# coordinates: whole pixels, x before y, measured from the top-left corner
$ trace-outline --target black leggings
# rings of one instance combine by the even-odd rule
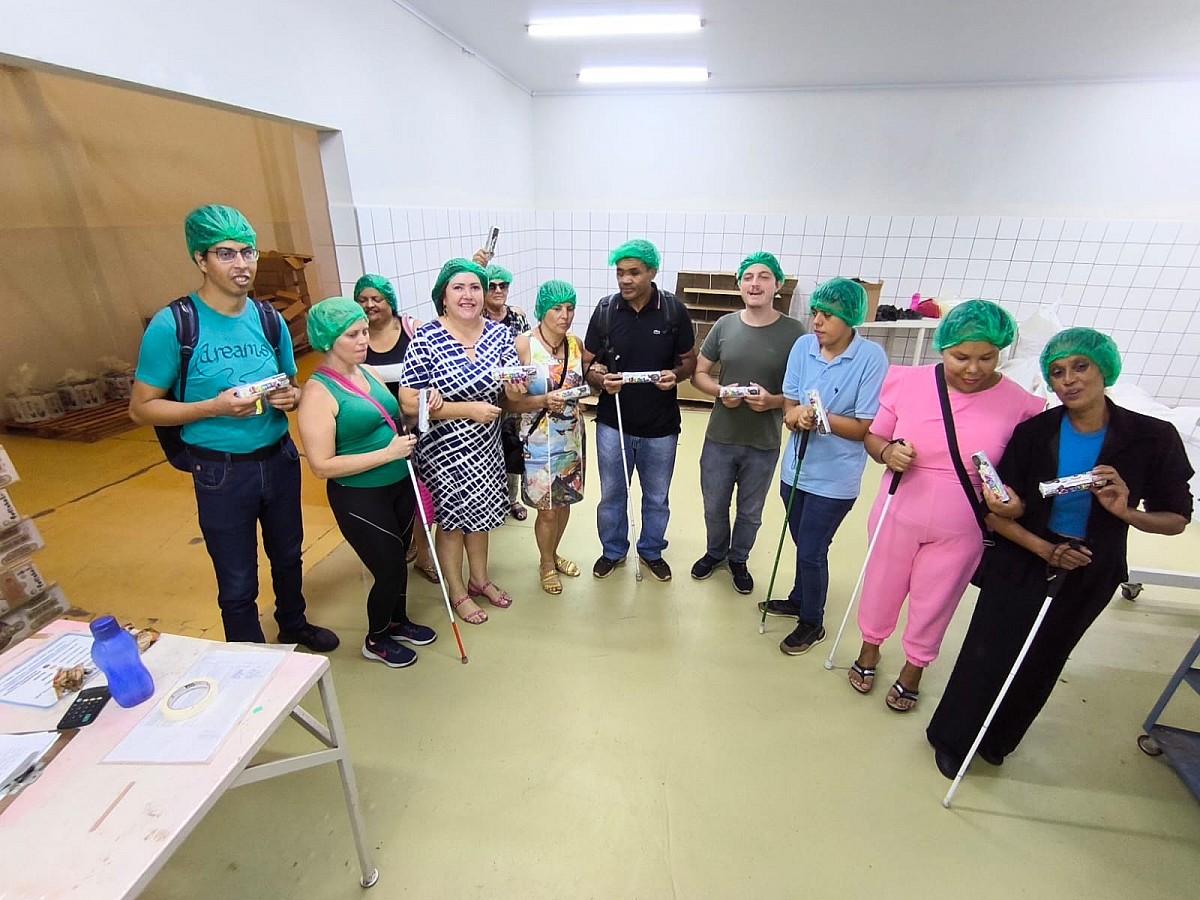
[[[384,633],[391,623],[407,623],[406,602],[408,568],[405,558],[411,541],[416,503],[411,483],[407,477],[393,484],[379,487],[348,487],[331,480],[327,481],[327,496],[340,531],[374,577],[374,584],[368,596],[367,607],[369,634]]]

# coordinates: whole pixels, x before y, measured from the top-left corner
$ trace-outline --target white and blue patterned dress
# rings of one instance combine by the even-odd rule
[[[509,512],[506,478],[500,439],[500,420],[484,425],[467,418],[431,420],[429,431],[420,436],[416,452],[419,469],[434,498],[436,522],[444,529],[483,532],[502,527]],[[498,404],[502,390],[494,371],[499,367],[520,364],[509,328],[485,319],[483,333],[475,344],[473,361],[464,348],[437,319],[419,328],[405,354],[401,385],[410,389],[437,388],[445,402],[483,402]]]

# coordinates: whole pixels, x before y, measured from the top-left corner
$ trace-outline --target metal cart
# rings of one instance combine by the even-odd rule
[[[1153,585],[1194,589],[1200,589],[1200,574],[1168,570],[1146,568],[1142,569],[1130,568],[1129,573],[1129,581],[1121,585],[1120,591],[1123,598],[1131,601],[1137,598],[1146,584]]]
[[[1158,720],[1180,685],[1186,682],[1193,689],[1200,693],[1200,668],[1195,667],[1200,654],[1200,637],[1198,637],[1172,677],[1143,725],[1144,733],[1137,740],[1138,747],[1146,754],[1153,757],[1165,755],[1194,796],[1200,799],[1200,733],[1170,726],[1158,724]]]

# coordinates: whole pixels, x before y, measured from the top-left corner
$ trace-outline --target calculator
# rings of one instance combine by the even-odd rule
[[[57,731],[83,727],[95,720],[101,710],[111,697],[110,689],[106,686],[100,686],[82,690],[57,725]]]

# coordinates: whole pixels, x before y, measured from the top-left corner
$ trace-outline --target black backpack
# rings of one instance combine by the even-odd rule
[[[199,335],[198,312],[191,296],[187,295],[176,299],[169,304],[176,325],[176,335],[180,349],[180,374],[177,386],[168,392],[167,399],[184,401],[188,371],[193,353],[198,343]],[[181,436],[182,426],[154,426],[156,436],[168,461],[173,467],[182,471],[191,471],[191,464],[188,449]],[[270,343],[278,359],[281,330],[281,321],[278,313],[267,301],[249,298],[256,308],[264,334]]]
[[[592,319],[597,323],[600,349],[596,358],[611,371],[618,371],[613,364],[613,355],[610,340],[611,323],[613,312],[613,303],[620,294],[610,294],[599,300]],[[677,335],[680,327],[679,302],[672,292],[658,289],[670,334]]]

